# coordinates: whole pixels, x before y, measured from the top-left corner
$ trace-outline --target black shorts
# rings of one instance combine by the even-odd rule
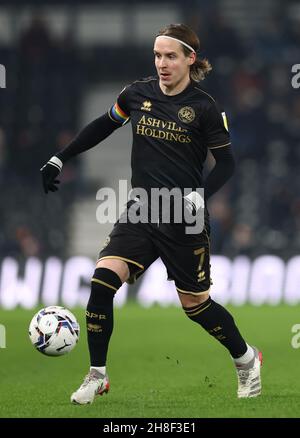
[[[209,292],[211,283],[210,276],[210,254],[209,231],[209,223],[208,214],[206,214],[205,221],[205,226],[201,234],[193,235],[185,235],[185,228],[183,224],[165,224],[141,223],[133,224],[129,222],[125,223],[118,221],[115,225],[104,246],[99,255],[99,260],[107,258],[114,258],[122,260],[128,263],[130,274],[130,278],[127,283],[131,283],[144,273],[149,266],[159,257],[160,257],[166,267],[169,280],[174,280],[177,291],[181,293],[193,294],[197,295],[203,293]]]

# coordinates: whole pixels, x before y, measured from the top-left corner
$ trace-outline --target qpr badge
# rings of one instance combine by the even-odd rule
[[[178,113],[178,117],[181,122],[187,123],[191,123],[195,118],[195,112],[192,107],[187,106],[182,108],[181,108]]]

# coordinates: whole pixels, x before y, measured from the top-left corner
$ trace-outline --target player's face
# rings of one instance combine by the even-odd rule
[[[191,53],[191,55],[187,57],[184,53],[181,45],[179,42],[165,38],[156,38],[154,46],[155,64],[160,81],[160,85],[170,90],[178,88],[183,84],[189,82],[190,66],[194,61],[195,55]]]

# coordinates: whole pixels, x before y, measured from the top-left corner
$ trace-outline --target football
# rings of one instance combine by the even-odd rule
[[[29,337],[34,347],[40,352],[49,356],[60,356],[69,353],[76,345],[79,339],[80,327],[75,317],[72,312],[65,308],[60,306],[49,306],[38,311],[33,317],[29,326]]]

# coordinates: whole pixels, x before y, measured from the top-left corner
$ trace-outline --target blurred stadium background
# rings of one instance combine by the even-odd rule
[[[40,298],[44,304],[53,304],[61,300],[68,306],[84,304],[88,293],[88,284],[97,255],[113,225],[99,225],[96,220],[96,191],[102,187],[118,188],[119,179],[130,180],[130,154],[131,140],[130,125],[120,129],[100,145],[67,164],[61,176],[62,183],[59,193],[45,196],[42,191],[39,169],[57,150],[63,147],[88,122],[108,109],[124,86],[138,78],[155,74],[152,51],[153,37],[163,25],[173,22],[185,22],[198,32],[202,46],[201,53],[213,64],[213,71],[202,85],[226,108],[234,150],[238,164],[234,178],[209,203],[212,227],[211,245],[213,257],[214,292],[223,303],[242,304],[249,301],[255,304],[280,302],[297,303],[300,299],[300,200],[299,196],[300,132],[300,90],[292,87],[292,66],[300,60],[300,4],[296,1],[272,0],[213,0],[209,2],[200,0],[147,2],[97,1],[24,2],[2,0],[0,7],[0,63],[6,67],[6,88],[0,89],[0,184],[1,196],[0,221],[0,306],[10,309],[19,304],[25,307],[35,306]],[[148,280],[126,289],[119,299],[119,304],[139,291],[140,302],[151,304],[155,288],[160,301],[165,304],[176,301],[175,290],[166,282],[163,268],[157,264],[154,272],[149,271]],[[207,170],[214,164],[208,158]]]
[[[0,0],[0,74],[6,68],[6,88],[0,88],[0,343],[1,367],[0,417],[194,417],[299,417],[299,312],[296,304],[300,302],[300,178],[300,89],[292,86],[292,66],[300,63],[300,1],[260,0],[113,1],[32,1]],[[90,281],[97,255],[113,225],[96,223],[97,190],[103,187],[118,188],[119,180],[130,180],[131,126],[124,126],[100,145],[67,164],[61,176],[62,183],[59,193],[44,196],[38,169],[58,150],[63,147],[88,122],[108,109],[124,86],[138,78],[154,74],[152,47],[154,36],[161,27],[172,22],[185,22],[198,32],[202,45],[201,54],[210,60],[214,68],[202,86],[220,101],[227,113],[237,165],[235,176],[209,203],[212,228],[212,296],[220,303],[243,306],[238,309],[230,307],[242,333],[264,352],[263,397],[243,402],[235,398],[236,378],[228,353],[174,307],[166,310],[158,306],[179,305],[173,283],[167,282],[165,268],[156,262],[134,286],[123,285],[115,300],[115,305],[125,307],[115,312],[116,326],[109,354],[109,374],[113,386],[108,397],[80,410],[69,404],[69,396],[82,378],[87,362],[83,307],[88,299]],[[73,309],[82,327],[82,338],[74,352],[60,359],[52,360],[36,352],[28,340],[28,325],[37,307],[60,303]],[[145,311],[136,301],[146,307],[158,303]],[[207,172],[214,163],[208,158]]]

